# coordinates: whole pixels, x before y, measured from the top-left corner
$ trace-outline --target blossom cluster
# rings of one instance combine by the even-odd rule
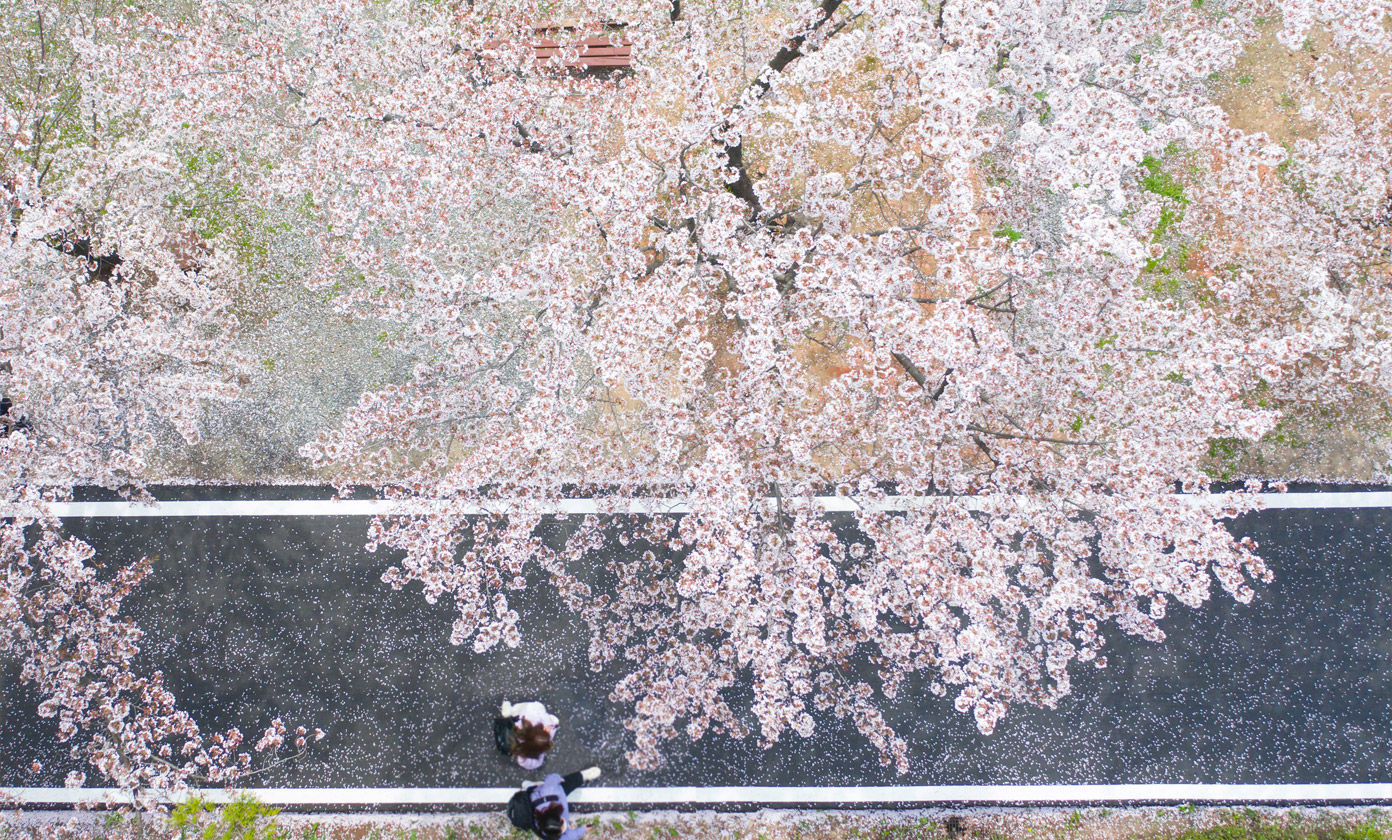
[[[230,784],[253,771],[253,752],[242,750],[243,736],[238,729],[208,734],[176,702],[159,671],[142,676],[131,665],[139,649],[141,630],[118,614],[123,600],[151,569],[147,561],[125,566],[109,577],[99,576],[91,546],[61,533],[57,523],[19,518],[0,525],[0,557],[5,576],[0,580],[0,654],[20,662],[19,679],[34,686],[42,699],[36,710],[41,718],[56,719],[58,741],[72,743],[71,754],[115,786],[135,792],[143,804],[154,804],[195,784]],[[267,756],[260,769],[282,759],[275,754],[284,740],[284,726],[278,718],[253,751]],[[70,788],[84,785],[86,773],[73,769],[65,781]],[[305,746],[302,728],[296,743],[297,751]]]

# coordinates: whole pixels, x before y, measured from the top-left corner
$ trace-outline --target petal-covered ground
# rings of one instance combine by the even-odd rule
[[[990,736],[910,679],[888,721],[909,741],[912,769],[906,777],[878,764],[876,752],[850,724],[822,714],[811,739],[790,734],[768,749],[716,735],[667,743],[665,764],[652,772],[627,769],[623,708],[606,700],[617,675],[587,670],[587,630],[546,587],[532,587],[517,605],[527,630],[521,647],[480,653],[447,642],[454,607],[445,600],[431,606],[415,590],[393,591],[379,579],[394,557],[363,552],[368,519],[357,517],[94,518],[65,520],[66,528],[106,556],[149,554],[155,570],[128,600],[127,611],[146,633],[138,667],[163,670],[180,703],[211,729],[254,728],[273,716],[329,734],[303,758],[256,782],[259,787],[509,786],[521,773],[492,751],[491,714],[500,700],[541,699],[563,719],[558,743],[547,768],[565,771],[596,762],[607,770],[600,785],[720,785],[1011,784],[1140,782],[1285,783],[1386,782],[1392,775],[1392,642],[1391,509],[1265,510],[1234,523],[1236,534],[1256,538],[1277,578],[1247,605],[1215,598],[1196,611],[1175,607],[1162,646],[1110,633],[1106,669],[1084,669],[1057,709],[1016,706]],[[35,701],[6,670],[0,688],[6,698],[0,723],[0,786],[58,785],[69,767],[48,722],[33,717]]]

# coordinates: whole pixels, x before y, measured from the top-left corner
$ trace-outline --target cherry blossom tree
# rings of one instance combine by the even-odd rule
[[[388,483],[400,497],[437,500],[430,513],[379,520],[371,540],[405,553],[385,580],[456,602],[455,643],[518,645],[523,631],[509,595],[544,573],[592,630],[591,665],[625,667],[612,698],[633,705],[631,762],[650,767],[664,738],[751,728],[725,691],[748,680],[760,738],[812,732],[814,706],[848,716],[901,772],[909,756],[881,712],[913,675],[990,733],[1013,703],[1057,704],[1077,663],[1103,664],[1107,632],[1159,640],[1170,603],[1198,607],[1217,584],[1240,601],[1271,576],[1250,544],[1235,542],[1221,522],[1253,506],[1247,493],[1213,493],[1204,457],[1213,438],[1259,439],[1279,420],[1279,405],[1392,390],[1387,312],[1387,2],[1125,0],[616,2],[599,4],[332,0],[315,6],[268,0],[103,17],[104,36],[71,39],[105,114],[142,115],[141,179],[162,173],[148,149],[212,149],[242,203],[294,214],[311,283],[349,312],[399,323],[395,344],[419,360],[408,381],[370,394],[304,453],[344,483]],[[1218,81],[1272,20],[1288,47],[1329,31],[1340,53],[1304,82],[1310,135],[1287,147],[1233,128],[1214,99]],[[565,546],[547,545],[539,528],[559,498],[578,492],[596,497],[599,513],[570,524]],[[96,235],[64,240],[67,222],[36,228],[50,255],[135,253]],[[586,37],[630,44],[630,68],[580,71]],[[539,32],[572,31],[574,44],[539,53]],[[166,274],[189,278],[170,236],[138,240],[170,243]],[[846,667],[866,660],[878,667],[873,685]],[[609,576],[595,587],[579,572],[599,564]],[[656,497],[635,519],[629,497]]]
[[[87,544],[65,536],[43,503],[69,496],[73,484],[102,485],[141,497],[157,436],[168,433],[195,444],[203,403],[234,398],[247,361],[227,347],[236,325],[226,287],[243,267],[215,222],[230,212],[212,185],[225,183],[193,136],[150,121],[148,110],[104,96],[98,44],[113,44],[122,28],[164,8],[42,1],[9,9],[0,19],[0,70],[6,95],[0,109],[0,203],[6,215],[0,248],[0,377],[0,500],[7,518],[0,528],[0,655],[18,663],[20,678],[39,693],[39,715],[56,719],[58,740],[73,743],[72,757],[115,785],[154,799],[194,782],[231,783],[253,768],[238,730],[205,736],[187,713],[178,709],[159,672],[142,676],[132,666],[141,631],[118,615],[122,600],[149,570],[147,561],[108,557],[100,564]],[[277,719],[256,748],[270,762],[289,734]],[[86,773],[74,769],[66,781],[81,786]]]
[[[1244,602],[1270,572],[1220,525],[1251,500],[1212,492],[1202,458],[1212,438],[1259,439],[1278,419],[1262,388],[1315,400],[1388,384],[1386,86],[1349,89],[1337,75],[1309,80],[1316,136],[1289,150],[1229,127],[1210,86],[1271,16],[1291,43],[1312,25],[1331,28],[1366,73],[1386,73],[1385,6],[1153,3],[826,3],[618,4],[598,16],[623,22],[635,56],[631,73],[576,77],[527,55],[527,34],[539,11],[481,4],[434,13],[410,7],[415,26],[358,18],[353,42],[379,45],[297,81],[301,164],[322,176],[312,189],[342,265],[358,279],[343,303],[403,322],[401,344],[423,358],[409,384],[372,394],[307,453],[348,473],[454,502],[447,512],[380,522],[373,540],[406,552],[386,579],[459,604],[454,642],[518,644],[522,630],[508,599],[535,562],[593,628],[592,664],[627,663],[613,699],[633,704],[634,764],[650,766],[673,734],[747,730],[722,692],[751,679],[760,737],[811,733],[813,705],[848,715],[902,772],[908,756],[879,710],[915,671],[989,733],[1013,703],[1053,704],[1068,693],[1073,662],[1104,664],[1105,626],[1159,642],[1169,603],[1198,607],[1217,583]],[[588,517],[557,552],[536,533],[546,505],[572,488],[619,495],[655,489],[686,503],[681,516]],[[833,492],[856,505],[850,526],[830,520],[813,497]],[[613,591],[590,590],[571,570],[607,563]],[[847,679],[843,666],[858,656],[879,664],[879,685]]]
[[[10,414],[26,418],[29,430],[4,438],[4,488],[59,487],[78,482],[111,486],[138,485],[160,423],[194,444],[202,401],[232,399],[237,392],[236,378],[248,363],[226,348],[235,324],[224,288],[236,265],[208,232],[205,217],[195,204],[203,180],[187,138],[170,137],[142,121],[139,109],[106,103],[93,81],[87,46],[115,36],[105,31],[101,4],[38,4],[5,20],[7,102],[0,117],[0,197],[8,216],[0,274],[0,354],[0,389],[11,403]]]

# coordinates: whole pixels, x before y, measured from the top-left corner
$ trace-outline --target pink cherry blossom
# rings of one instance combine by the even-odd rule
[[[1170,603],[1199,608],[1217,585],[1243,602],[1271,577],[1252,544],[1232,539],[1222,522],[1254,506],[1250,493],[1212,493],[1204,458],[1214,438],[1258,440],[1280,421],[1280,406],[1337,405],[1392,391],[1389,288],[1388,4],[1297,0],[1222,3],[1022,0],[653,2],[432,4],[266,1],[69,16],[41,1],[71,90],[42,80],[4,115],[4,195],[13,219],[3,267],[5,392],[34,424],[1,439],[5,487],[139,483],[156,421],[195,441],[200,400],[231,398],[240,360],[216,351],[233,324],[226,290],[271,263],[330,295],[345,313],[392,323],[392,345],[416,359],[408,380],[369,392],[303,453],[340,482],[388,485],[391,497],[439,500],[432,512],[375,521],[370,543],[404,553],[383,580],[458,607],[450,641],[477,649],[521,644],[527,628],[512,595],[543,576],[591,629],[591,667],[623,666],[611,698],[632,708],[632,763],[654,765],[665,738],[756,731],[764,742],[813,732],[812,708],[850,717],[888,762],[905,771],[910,757],[881,711],[916,679],[990,733],[1017,703],[1055,705],[1068,694],[1074,662],[1104,664],[1108,633],[1160,640]],[[1218,103],[1219,81],[1267,30],[1293,49],[1317,32],[1332,46],[1296,84],[1305,135],[1285,141],[1235,128]],[[574,73],[583,39],[620,24],[633,56],[628,70]],[[564,546],[547,543],[540,528],[565,494],[598,495],[599,513],[567,522]],[[574,42],[537,54],[537,26],[575,20]],[[669,499],[681,512],[632,515],[629,497]],[[79,112],[57,144],[38,114]],[[725,696],[736,683],[753,684],[753,709],[732,709]],[[855,509],[830,516],[816,498],[835,495]],[[258,239],[254,219],[295,233]],[[849,666],[874,663],[874,685]]]

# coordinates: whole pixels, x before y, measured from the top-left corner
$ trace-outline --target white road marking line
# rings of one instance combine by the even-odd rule
[[[1392,802],[1392,783],[1363,784],[1126,784],[1104,785],[978,785],[822,787],[584,787],[569,797],[576,804],[615,805],[848,805],[869,804],[914,805],[969,803],[1042,803],[1243,802]],[[265,804],[285,807],[503,805],[517,788],[265,788],[246,791]],[[114,788],[0,788],[0,795],[26,805],[129,804],[131,795]],[[238,794],[219,789],[200,792],[209,801],[223,804]]]
[[[168,501],[151,504],[128,502],[83,502],[55,503],[48,506],[53,515],[62,518],[102,517],[186,517],[293,516],[300,517],[389,515],[395,513],[428,513],[441,503],[421,500],[398,502],[382,500],[301,500]],[[1362,492],[1266,493],[1256,494],[1262,506],[1273,509],[1392,508],[1392,491]],[[612,512],[616,501],[611,499],[576,498],[541,504],[539,512],[552,515],[565,514],[577,515]],[[631,498],[619,511],[638,514],[687,513],[691,507],[677,499],[651,498]],[[944,497],[891,497],[875,507],[880,510],[892,511],[928,507],[943,503]],[[814,497],[814,504],[829,512],[857,510],[856,503],[846,496]],[[472,506],[461,508],[464,513],[482,514],[506,511],[505,501],[496,508]],[[0,506],[0,516],[13,515]]]
[[[1271,493],[1257,494],[1266,508],[1314,509],[1331,508],[1385,508],[1392,507],[1392,492],[1384,491],[1365,491],[1357,492]]]

